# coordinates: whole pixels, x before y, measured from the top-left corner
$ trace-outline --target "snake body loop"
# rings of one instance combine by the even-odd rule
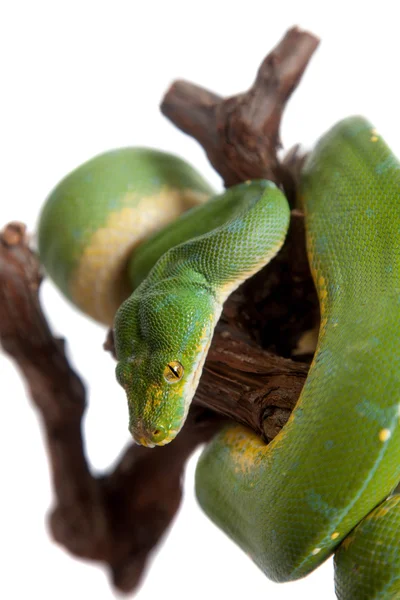
[[[400,165],[372,125],[359,116],[341,122],[322,137],[304,165],[301,177],[301,198],[306,218],[308,255],[321,306],[321,323],[317,350],[302,394],[287,424],[269,446],[242,425],[228,426],[206,447],[196,470],[197,497],[205,512],[252,557],[255,563],[274,581],[286,581],[305,576],[336,550],[336,590],[339,600],[371,600],[400,598],[400,506],[397,496],[390,496],[400,479],[400,266]],[[114,330],[118,360],[117,379],[127,392],[131,431],[138,442],[150,446],[169,443],[179,432],[196,389],[214,329],[225,300],[232,290],[267,263],[283,245],[290,213],[284,196],[271,182],[259,181],[239,185],[205,203],[212,190],[192,168],[178,158],[144,149],[127,149],[97,157],[68,176],[51,194],[42,214],[39,230],[39,250],[45,266],[65,294],[92,317],[109,324],[117,309]]]
[[[399,317],[400,301],[400,165],[372,126],[362,118],[353,117],[338,124],[322,138],[306,162],[302,174],[302,200],[306,216],[308,254],[321,305],[321,324],[317,350],[304,388],[291,417],[278,436],[267,446],[242,427],[228,427],[206,448],[197,468],[197,494],[201,505],[216,523],[238,542],[269,577],[277,581],[287,581],[306,575],[330,555],[355,526],[392,492],[400,479],[400,321]],[[381,597],[370,592],[363,595],[341,597],[364,600]]]

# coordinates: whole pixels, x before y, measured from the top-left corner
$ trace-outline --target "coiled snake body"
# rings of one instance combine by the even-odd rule
[[[285,581],[305,576],[336,550],[336,594],[342,600],[400,598],[400,515],[397,496],[389,497],[400,480],[400,250],[400,165],[371,124],[358,116],[340,122],[322,138],[304,164],[301,181],[301,197],[306,217],[308,254],[321,305],[321,324],[317,350],[302,394],[288,422],[272,442],[266,446],[255,434],[240,425],[226,427],[206,448],[197,466],[196,485],[198,499],[205,512],[237,542],[272,580]],[[290,214],[284,195],[271,182],[257,181],[239,185],[204,203],[212,190],[184,161],[154,151],[127,149],[92,159],[61,182],[46,201],[39,228],[39,249],[44,265],[63,291],[91,315],[108,324],[121,301],[114,324],[118,362],[117,377],[127,392],[131,431],[138,442],[149,446],[169,443],[178,433],[186,416],[224,300],[238,285],[268,262],[283,244]],[[170,224],[181,208],[200,203]],[[143,236],[152,234],[138,246]]]

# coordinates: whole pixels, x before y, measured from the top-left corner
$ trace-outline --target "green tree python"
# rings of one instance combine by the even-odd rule
[[[232,538],[273,581],[289,581],[305,576],[335,552],[335,590],[339,600],[368,600],[400,598],[400,498],[392,493],[400,479],[400,165],[372,125],[359,116],[342,121],[322,137],[306,160],[301,174],[301,200],[306,219],[308,255],[320,302],[321,320],[318,344],[305,386],[290,418],[276,438],[268,445],[242,425],[230,425],[223,429],[204,450],[196,471],[196,493],[201,506],[214,522]],[[245,182],[211,198],[212,189],[189,165],[176,157],[152,150],[127,148],[98,156],[69,174],[51,193],[41,214],[38,237],[40,255],[48,273],[67,297],[92,317],[105,324],[114,323],[118,380],[127,393],[131,432],[137,442],[150,447],[171,442],[184,423],[224,301],[237,286],[271,260],[284,242],[290,213],[284,194],[270,181]]]

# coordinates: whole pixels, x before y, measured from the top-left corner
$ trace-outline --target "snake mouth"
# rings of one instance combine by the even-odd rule
[[[150,431],[141,426],[137,425],[131,429],[131,433],[136,443],[145,447],[152,448],[159,446],[163,446],[171,442],[176,436],[179,430],[175,429],[168,429],[160,425]]]
[[[156,444],[158,446],[163,446],[168,444],[175,439],[176,435],[178,434],[178,430],[171,430],[168,435],[165,439]]]
[[[149,448],[154,448],[156,445],[149,440],[143,436],[137,437],[139,436],[133,435],[133,438],[136,444]]]

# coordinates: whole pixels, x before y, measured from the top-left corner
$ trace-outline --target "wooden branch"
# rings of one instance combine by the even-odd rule
[[[77,556],[103,562],[109,566],[114,583],[120,590],[131,591],[138,584],[149,555],[170,524],[179,506],[182,494],[181,479],[186,460],[198,445],[208,440],[223,421],[210,412],[200,408],[194,410],[177,441],[163,449],[150,450],[131,444],[114,471],[102,477],[95,477],[88,467],[81,430],[81,421],[85,408],[85,392],[83,384],[66,359],[63,341],[53,337],[39,304],[38,293],[41,279],[39,262],[28,247],[24,225],[12,222],[0,235],[0,339],[3,349],[14,359],[24,376],[33,402],[40,414],[44,427],[56,501],[56,505],[50,517],[50,528],[54,539]]]
[[[267,441],[272,440],[287,420],[297,400],[305,381],[309,365],[280,357],[268,352],[246,339],[235,329],[221,323],[218,328],[214,337],[195,399],[195,404],[208,408],[211,407],[220,414],[226,416],[251,428]]]
[[[290,172],[278,161],[277,150],[280,146],[279,128],[284,108],[293,91],[298,84],[312,55],[319,44],[318,38],[309,33],[294,28],[289,30],[273,51],[265,59],[259,69],[253,86],[246,92],[230,98],[224,99],[203,88],[185,81],[175,81],[166,94],[161,104],[161,111],[179,128],[196,139],[203,147],[211,163],[223,179],[227,187],[251,179],[267,178],[280,185],[284,185],[289,196],[293,194],[293,183],[290,178]]]

